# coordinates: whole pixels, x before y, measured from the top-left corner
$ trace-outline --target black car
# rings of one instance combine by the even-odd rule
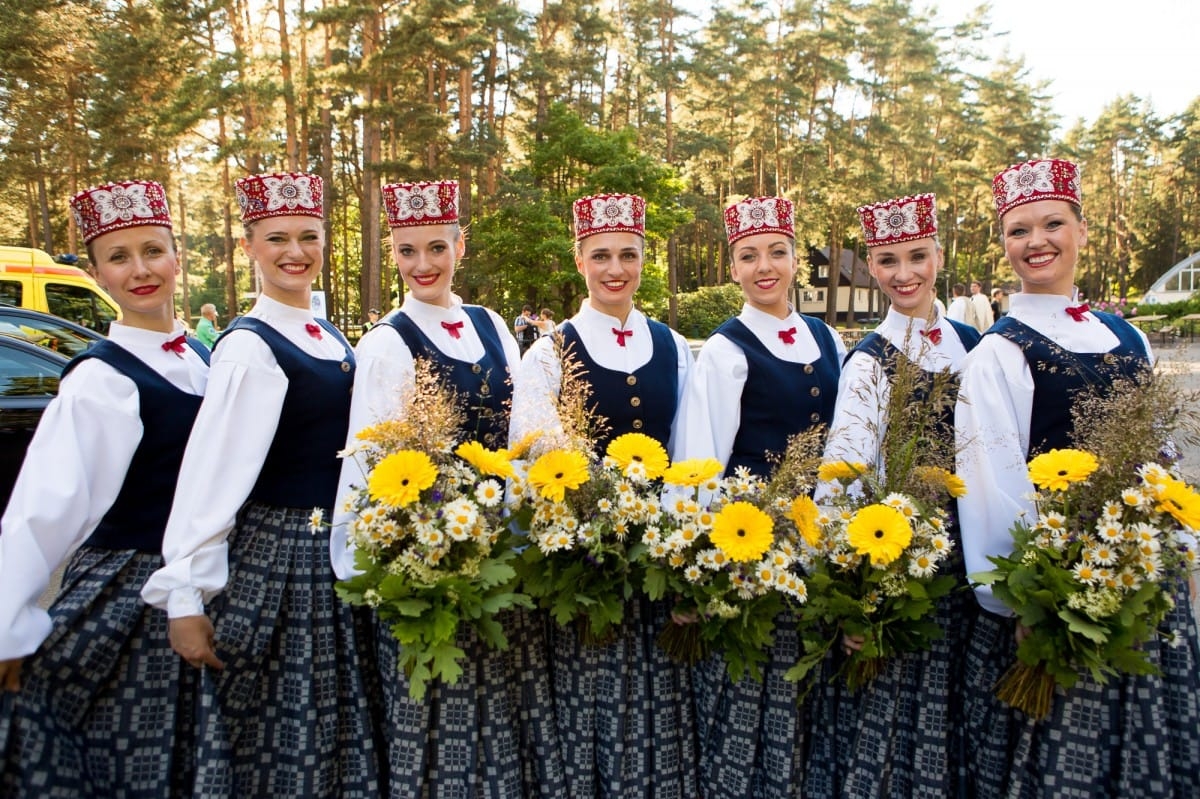
[[[69,360],[64,355],[42,346],[0,334],[0,509],[6,507],[30,440],[46,407],[57,394],[61,375]],[[44,479],[53,480],[56,475],[46,475]]]
[[[24,339],[70,358],[81,353],[97,341],[103,340],[104,336],[91,329],[53,315],[29,309],[0,304],[0,337]]]

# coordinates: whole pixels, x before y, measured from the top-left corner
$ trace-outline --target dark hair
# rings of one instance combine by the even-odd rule
[[[966,286],[962,282],[958,283],[955,283],[952,288],[952,293],[957,296],[965,295],[966,290]]]

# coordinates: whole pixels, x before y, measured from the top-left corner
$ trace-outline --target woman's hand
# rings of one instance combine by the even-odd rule
[[[865,637],[860,635],[852,635],[843,633],[842,640],[842,646],[844,654],[850,655],[854,652],[861,651],[865,641]]]
[[[214,628],[209,618],[205,614],[175,618],[169,620],[169,640],[172,648],[192,666],[198,668],[206,665],[217,670],[223,669],[225,664],[216,657],[214,646]]]
[[[1015,639],[1018,646],[1031,634],[1031,628],[1022,625],[1018,623],[1015,629]]]
[[[20,676],[23,660],[20,656],[19,658],[0,660],[0,690],[15,692],[19,691],[21,686],[20,681]]]

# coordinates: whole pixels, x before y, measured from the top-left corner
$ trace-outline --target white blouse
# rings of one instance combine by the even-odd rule
[[[401,390],[414,377],[414,359],[403,338],[382,320],[362,337],[356,348],[356,367],[347,442],[347,450],[355,444],[358,431],[382,420],[402,418]],[[407,315],[443,354],[454,360],[475,362],[484,356],[484,346],[461,302],[456,297],[449,309],[424,303],[408,295],[398,313]],[[364,485],[367,465],[358,457],[346,457],[342,465],[332,523],[330,550],[333,568],[339,579],[346,579],[355,574],[353,549],[348,540],[347,524],[354,518],[344,507],[352,487]],[[519,346],[504,320],[489,309],[488,315],[502,343],[506,360],[516,384],[516,367],[520,359]],[[456,340],[442,326],[442,321],[450,323],[463,322]]]
[[[546,336],[538,339],[526,352],[518,370],[519,378],[514,387],[510,441],[519,441],[529,434],[555,435],[562,432],[555,405],[561,379],[561,366],[554,350],[554,337]],[[649,362],[654,353],[647,318],[635,308],[631,311],[623,326],[616,318],[596,310],[585,300],[579,312],[570,320],[589,356],[602,368],[627,373],[634,372]],[[685,390],[693,360],[687,341],[675,331],[671,331],[676,346],[677,390],[677,408]],[[677,411],[667,449],[672,454],[679,445],[679,416]],[[622,348],[613,332],[614,328],[633,331]]]
[[[79,363],[61,382],[58,396],[49,404],[31,442],[0,526],[0,625],[0,660],[31,655],[51,632],[50,616],[36,604],[52,574],[92,533],[117,498],[143,433],[136,383],[98,358]],[[189,346],[181,353],[164,350],[162,344],[185,331],[180,323],[170,334],[126,326],[117,321],[111,325],[109,339],[148,365],[182,392],[203,395],[208,377],[208,366]]]
[[[1020,346],[998,335],[987,335],[965,360],[956,412],[956,435],[959,446],[957,473],[966,483],[968,493],[958,501],[967,576],[994,568],[987,556],[1003,556],[1012,553],[1011,527],[1021,517],[1034,511],[1033,503],[1027,498],[1034,490],[1027,476],[1027,457],[1034,388],[1033,377]],[[1072,301],[1064,296],[1020,293],[1012,295],[1009,314],[1071,352],[1092,354],[1107,352],[1119,344],[1116,336],[1090,312],[1082,323],[1074,320],[1064,310]],[[1007,616],[1012,613],[992,595],[990,586],[976,586],[975,593],[984,609]],[[1152,361],[1154,357],[1144,334],[1137,331]]]
[[[191,434],[180,471],[179,485],[164,537],[164,567],[151,576],[141,594],[147,603],[166,610],[171,618],[202,614],[206,602],[225,588],[228,575],[227,537],[235,525],[236,515],[254,487],[276,432],[289,381],[266,342],[252,331],[235,329],[225,334],[213,354],[209,386]],[[306,325],[316,323],[309,309],[295,308],[261,295],[246,316],[268,324],[307,354],[321,360],[343,360],[346,351],[340,339],[323,331],[320,339],[308,333]]]
[[[748,374],[748,362],[741,347],[723,335],[712,335],[701,348],[682,402],[680,414],[680,459],[713,458],[724,464],[728,463],[740,425],[741,398]],[[821,357],[820,348],[804,320],[794,311],[782,320],[745,304],[737,318],[752,332],[774,357],[789,363],[813,363]],[[829,328],[834,340],[839,364],[846,354],[846,348],[839,335],[833,328]],[[779,335],[779,331],[795,327],[794,344],[785,344]]]

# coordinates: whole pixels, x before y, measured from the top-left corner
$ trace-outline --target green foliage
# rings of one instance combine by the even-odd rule
[[[687,338],[707,338],[721,324],[741,311],[744,297],[740,287],[732,282],[720,286],[704,287],[692,292],[678,294],[677,325],[678,331]]]

